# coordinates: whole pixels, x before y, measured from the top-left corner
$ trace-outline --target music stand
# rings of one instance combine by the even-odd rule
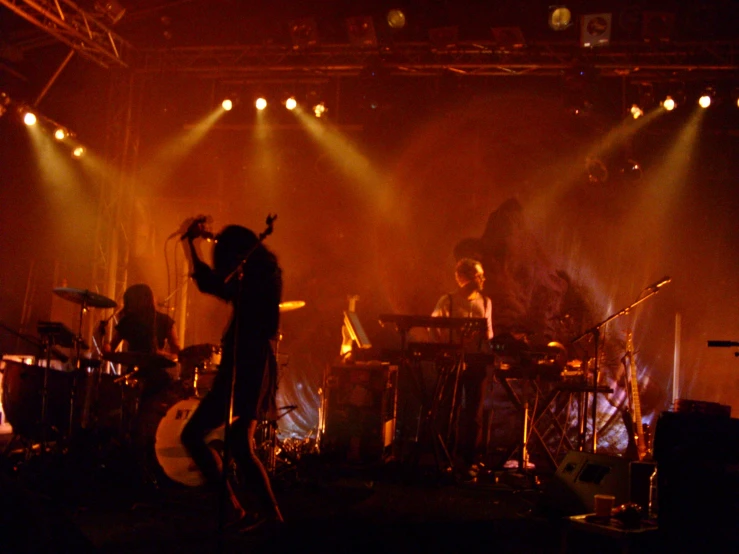
[[[356,312],[352,311],[344,311],[344,324],[354,344],[361,349],[370,349],[372,345],[370,340],[362,325]]]

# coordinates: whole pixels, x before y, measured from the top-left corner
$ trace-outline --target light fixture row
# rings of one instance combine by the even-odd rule
[[[64,126],[57,123],[28,106],[22,103],[15,102],[4,92],[0,92],[0,118],[8,113],[16,113],[26,126],[32,127],[37,125],[46,132],[50,132],[58,142],[67,143],[71,150],[72,157],[79,158],[85,154],[85,148],[75,141],[71,140],[75,137],[74,133]]]
[[[696,102],[701,108],[706,109],[715,104],[716,95],[715,90],[711,87],[706,87],[700,94]],[[670,95],[666,95],[660,103],[660,106],[667,111],[672,111],[681,105],[687,103],[684,101],[680,101],[674,96]],[[636,119],[644,115],[644,108],[637,103],[633,103],[629,111],[632,117]],[[733,102],[736,107],[739,108],[739,96],[734,95]]]
[[[312,105],[312,111],[317,118],[320,118],[324,116],[328,110],[324,102],[322,101]],[[298,102],[294,96],[290,96],[281,103],[288,110],[292,111],[298,107]],[[257,110],[262,111],[268,107],[268,102],[266,98],[262,97],[258,97],[254,102],[254,105]],[[235,101],[229,98],[225,98],[221,104],[222,109],[226,111],[231,111],[235,106]]]
[[[47,118],[43,118],[45,123],[44,128],[54,128],[52,135],[58,142],[63,142],[75,136],[71,131]],[[36,126],[39,122],[39,118],[34,111],[24,107],[21,107],[19,111],[22,115],[23,122],[28,126]],[[72,146],[71,152],[73,157],[78,158],[83,156],[85,152],[85,148],[78,144]]]

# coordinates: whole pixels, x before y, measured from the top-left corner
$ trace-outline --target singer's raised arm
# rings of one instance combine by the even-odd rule
[[[187,236],[185,240],[187,244],[184,249],[192,270],[191,274],[199,290],[204,293],[213,295],[225,300],[229,299],[227,288],[223,279],[218,276],[210,266],[201,260],[198,250],[194,242],[197,237]]]

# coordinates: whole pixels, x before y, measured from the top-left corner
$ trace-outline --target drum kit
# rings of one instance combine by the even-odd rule
[[[6,417],[13,429],[13,438],[5,449],[5,454],[11,452],[20,441],[26,459],[34,452],[46,452],[53,447],[63,449],[78,442],[72,439],[114,440],[135,449],[154,447],[154,457],[147,453],[141,458],[151,458],[159,467],[155,469],[173,481],[189,486],[202,485],[202,477],[179,440],[182,430],[204,395],[210,390],[221,360],[221,348],[212,344],[195,344],[182,349],[176,357],[158,353],[122,352],[102,352],[101,359],[83,358],[82,353],[90,348],[81,337],[83,315],[90,309],[109,309],[118,307],[114,300],[90,291],[65,287],[52,289],[55,295],[80,306],[80,328],[77,336],[59,322],[39,322],[38,331],[43,340],[45,360],[32,365],[8,359],[3,360],[2,401]],[[57,347],[67,347],[73,350],[65,369],[55,369],[51,359],[56,357]],[[291,301],[280,304],[280,312],[295,310],[306,305],[301,301]],[[153,376],[165,376],[166,385],[153,388],[149,386]],[[223,440],[223,429],[214,431],[208,441]],[[116,373],[106,371],[110,363],[125,368]]]

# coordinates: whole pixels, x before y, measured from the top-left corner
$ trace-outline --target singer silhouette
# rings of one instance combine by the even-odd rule
[[[257,519],[248,518],[231,485],[227,481],[228,493],[233,511],[231,524],[243,530],[268,521],[276,523],[283,521],[268,475],[255,450],[255,432],[259,421],[276,421],[277,366],[273,348],[279,325],[279,306],[282,288],[282,274],[276,258],[251,230],[236,225],[227,226],[217,235],[213,255],[213,268],[201,261],[194,241],[203,235],[194,221],[185,234],[193,277],[200,291],[220,298],[233,306],[231,321],[222,338],[222,361],[212,387],[185,426],[181,440],[210,486],[217,489],[222,482],[221,461],[206,445],[205,436],[225,422],[226,408],[230,405],[232,377],[235,372],[235,384],[233,390],[233,421],[229,436],[233,458],[245,477],[245,485],[255,493],[260,503]],[[240,274],[241,278],[227,279],[231,274]]]

